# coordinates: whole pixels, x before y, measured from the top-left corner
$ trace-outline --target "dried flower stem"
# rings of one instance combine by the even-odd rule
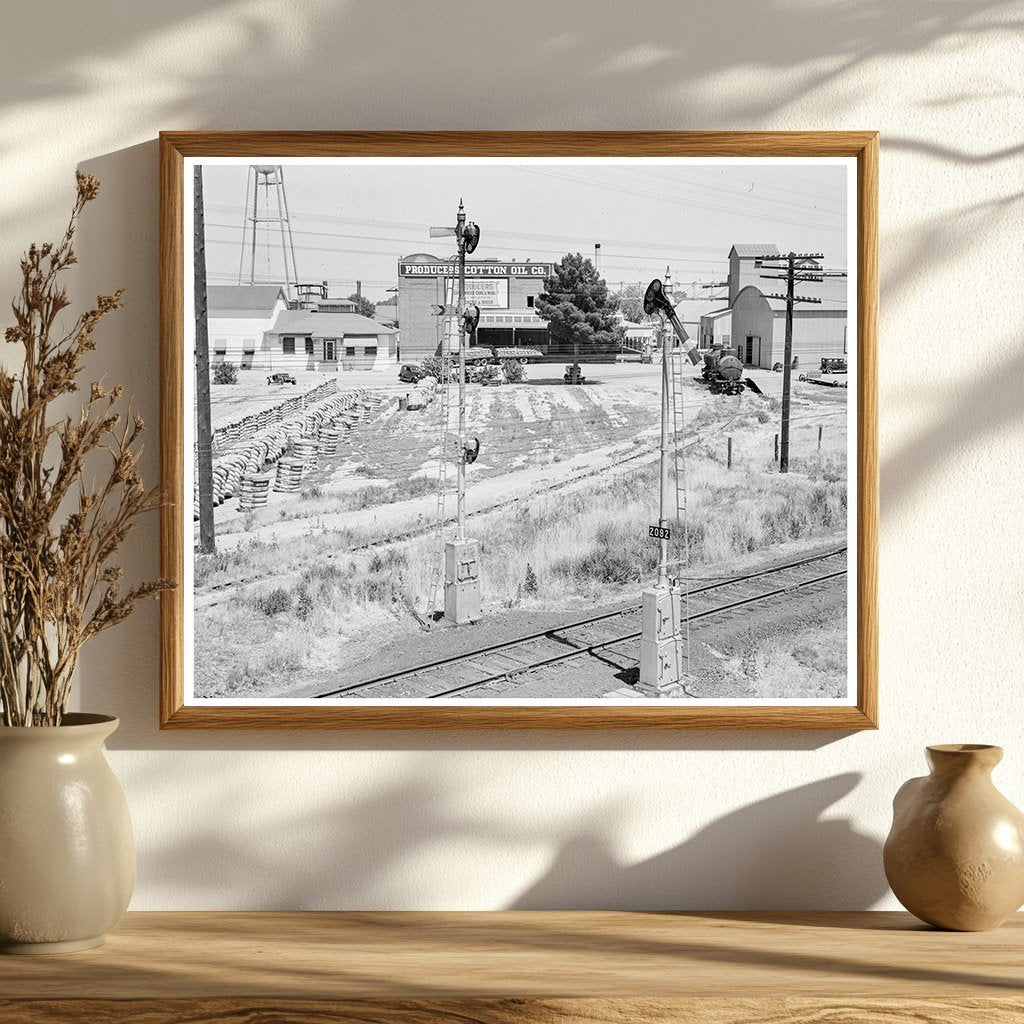
[[[68,331],[61,333],[56,320],[71,302],[58,276],[77,261],[73,245],[79,215],[100,189],[93,176],[77,174],[77,198],[65,234],[59,244],[32,245],[21,262],[22,286],[12,305],[15,323],[5,331],[6,342],[24,347],[21,373],[15,376],[0,370],[0,708],[3,725],[58,725],[70,699],[71,685],[80,649],[87,640],[130,615],[136,601],[171,586],[165,579],[146,582],[120,592],[123,569],[109,562],[140,515],[158,505],[158,490],[146,490],[136,470],[142,446],[136,443],[145,425],[129,408],[123,418],[115,408],[124,391],[119,384],[108,393],[101,382],[94,381],[80,415],[49,423],[48,411],[55,399],[77,391],[82,358],[96,347],[92,334],[102,318],[120,306],[122,291],[97,298],[96,306],[82,313]],[[110,455],[111,471],[102,486],[84,484],[84,462],[93,451]],[[57,461],[46,451],[54,439],[61,452]],[[77,500],[69,495],[77,485]]]

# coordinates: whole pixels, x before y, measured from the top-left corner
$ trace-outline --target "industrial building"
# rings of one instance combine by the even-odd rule
[[[325,373],[376,369],[397,361],[398,332],[376,321],[356,314],[352,300],[328,297],[326,285],[298,285],[296,292],[298,297],[288,302],[283,288],[275,285],[244,285],[208,287],[208,326],[211,364],[230,362],[242,369],[266,372],[310,370]]]
[[[779,249],[773,244],[735,244],[729,252],[728,307],[701,315],[698,339],[699,348],[705,349],[720,346],[735,353],[745,365],[770,368],[783,362],[785,347],[786,301],[770,296],[776,283],[784,288],[785,282],[763,278],[762,274],[776,272],[764,269],[763,263],[780,257]],[[798,303],[794,305],[793,320],[792,353],[798,364],[810,368],[816,367],[822,358],[844,357],[847,350],[847,278],[827,276],[823,282],[800,284],[799,293],[820,299],[818,303]],[[800,266],[807,270],[820,269],[820,263],[806,259]]]
[[[553,263],[540,261],[506,262],[484,260],[466,262],[466,302],[480,306],[481,312],[476,341],[479,346],[534,349],[547,356],[549,349],[547,322],[534,312],[535,298],[544,291],[545,279],[553,273]],[[438,351],[442,341],[445,317],[435,315],[433,306],[457,302],[458,266],[456,262],[423,253],[418,253],[398,261],[397,318],[401,328],[402,359],[413,363]]]
[[[279,315],[288,309],[288,305],[284,289],[277,285],[232,285],[228,286],[208,286],[207,292],[209,345],[211,364],[229,362],[244,370],[259,367],[262,357],[265,333],[272,328]]]

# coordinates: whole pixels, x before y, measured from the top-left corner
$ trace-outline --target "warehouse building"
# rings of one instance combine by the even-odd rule
[[[287,310],[288,303],[283,289],[276,285],[232,285],[228,286],[209,286],[207,292],[209,349],[212,364],[229,362],[244,370],[260,366],[265,333],[272,328],[279,315]]]
[[[779,259],[779,250],[775,245],[763,244],[733,245],[729,255],[729,306],[700,317],[699,347],[703,349],[719,346],[734,353],[745,365],[770,368],[783,362],[785,350],[786,301],[771,296],[772,292],[785,290],[785,281],[763,278],[762,273],[776,273],[763,267],[764,260]],[[821,282],[801,284],[798,293],[818,298],[818,303],[796,303],[793,314],[792,354],[798,365],[812,369],[819,365],[822,358],[844,357],[847,352],[847,278],[830,277]],[[809,270],[820,269],[820,263],[805,259],[803,267]]]
[[[507,262],[484,260],[466,262],[466,302],[480,307],[481,312],[476,341],[478,345],[494,348],[532,349],[545,356],[549,350],[547,322],[535,313],[534,302],[543,291],[545,279],[553,273],[553,264],[541,261]],[[440,350],[446,317],[435,315],[434,305],[452,305],[457,301],[458,263],[428,254],[419,253],[398,261],[397,319],[402,329],[402,359],[413,363]]]

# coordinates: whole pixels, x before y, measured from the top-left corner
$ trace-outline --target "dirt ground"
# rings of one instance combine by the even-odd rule
[[[303,618],[298,615],[301,581],[314,573],[364,576],[383,558],[432,559],[430,543],[438,498],[428,485],[425,495],[403,499],[404,488],[414,478],[437,479],[440,432],[437,405],[421,414],[398,412],[397,396],[409,389],[378,372],[354,382],[394,399],[352,431],[348,446],[304,484],[303,494],[276,495],[271,507],[255,514],[239,515],[227,502],[218,515],[218,556],[198,561],[195,612],[196,696],[302,696],[582,618],[594,608],[610,608],[634,601],[644,582],[596,584],[576,590],[560,575],[559,558],[583,557],[593,543],[593,532],[617,520],[612,494],[626,493],[637,472],[654,465],[658,444],[660,367],[634,364],[584,367],[589,383],[569,388],[546,367],[531,367],[525,384],[495,388],[469,387],[469,432],[479,431],[482,455],[467,473],[467,505],[475,533],[489,539],[485,620],[472,627],[425,633],[407,601],[422,602],[426,570],[417,564],[409,570],[410,598],[385,587],[386,595],[374,597],[387,570],[372,577],[377,590],[348,604],[332,597]],[[707,620],[692,647],[694,696],[764,696],[767,699],[845,692],[845,590],[826,587],[821,594],[796,594],[784,601],[755,606],[730,620]],[[723,517],[767,499],[751,491],[749,483],[770,478],[781,374],[750,371],[766,395],[745,394],[741,399],[716,398],[694,380],[685,389],[687,442]],[[815,466],[845,463],[847,391],[794,382],[792,416],[793,483],[814,479]],[[605,663],[581,658],[547,673],[521,678],[514,692],[480,691],[479,696],[541,697],[598,696],[623,684],[631,669],[628,655]],[[712,560],[725,573],[842,540],[842,523],[808,529],[793,541],[750,540],[753,548]],[[568,533],[544,533],[546,510],[595,505]],[[656,494],[629,494],[620,518],[656,522]],[[524,565],[540,576],[540,592],[523,597],[514,581],[523,578]],[[275,589],[286,593],[289,611],[267,612],[263,603]],[[386,502],[360,507],[360,496],[373,486],[388,494]],[[733,437],[733,469],[725,468],[726,438]],[[627,488],[608,490],[618,477]]]

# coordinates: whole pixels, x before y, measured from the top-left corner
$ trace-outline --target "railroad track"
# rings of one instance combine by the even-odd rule
[[[374,698],[372,691],[401,684],[410,692],[401,695],[422,698],[456,697],[492,684],[582,657],[606,657],[618,647],[633,644],[641,637],[639,602],[611,611],[404,670],[357,682],[315,695],[319,699],[353,696]],[[690,589],[690,622],[718,615],[846,576],[846,546],[828,552],[733,577],[710,580]],[[639,658],[624,655],[636,665]]]

